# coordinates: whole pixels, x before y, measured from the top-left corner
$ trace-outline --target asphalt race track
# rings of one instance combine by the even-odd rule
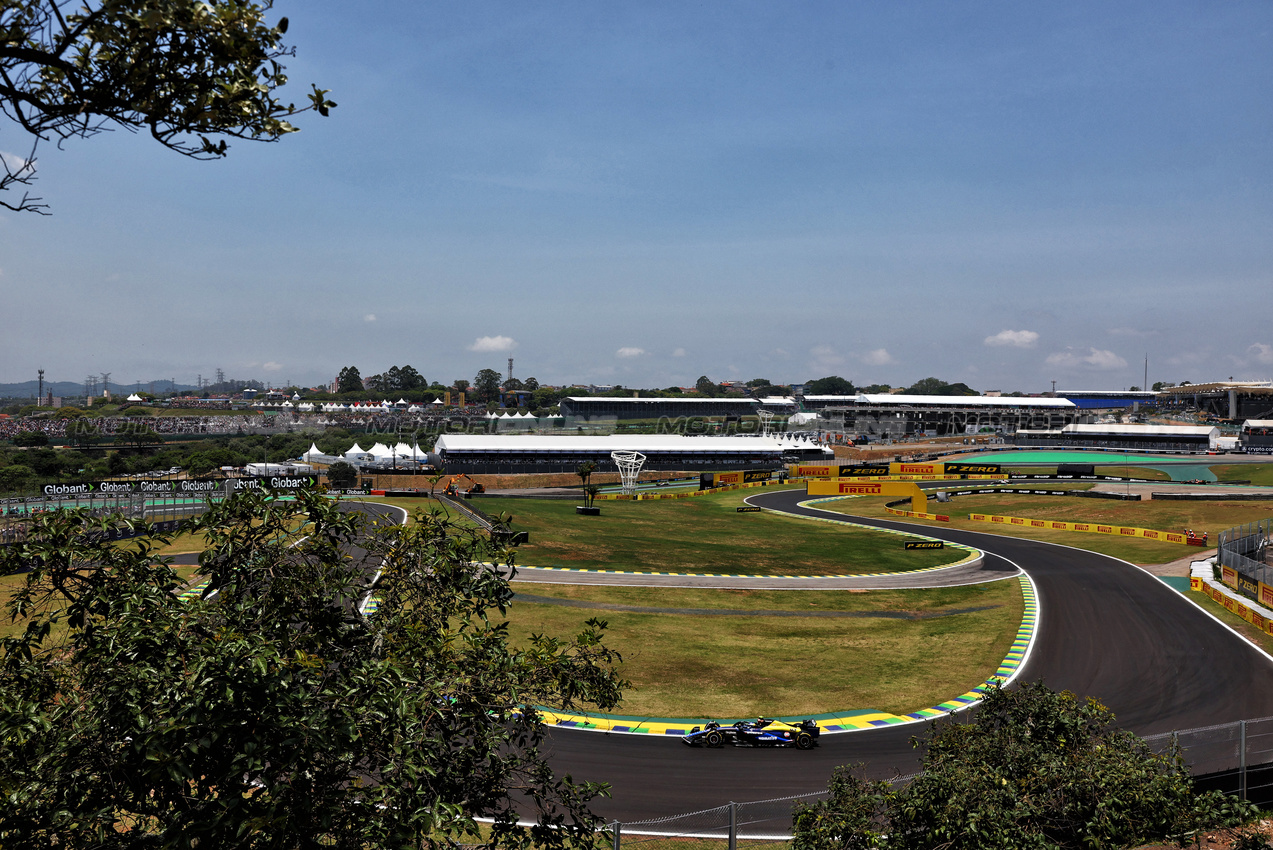
[[[1273,661],[1150,574],[1121,561],[1090,552],[1002,536],[922,526],[924,535],[972,545],[1022,567],[1034,580],[1040,601],[1039,634],[1021,677],[1100,699],[1116,713],[1119,724],[1142,735],[1273,715]],[[603,818],[627,821],[683,813],[728,803],[774,798],[824,790],[834,766],[862,763],[870,776],[885,778],[918,770],[919,756],[910,739],[925,732],[927,723],[822,736],[820,747],[812,751],[729,748],[710,750],[685,747],[680,740],[557,729],[550,733],[551,760],[558,773],[610,784],[612,797],[595,801],[593,811]],[[796,506],[808,498],[804,492],[788,490],[750,496],[749,503],[796,513],[897,529],[919,529],[912,524],[847,516]],[[870,706],[826,706],[827,711]]]

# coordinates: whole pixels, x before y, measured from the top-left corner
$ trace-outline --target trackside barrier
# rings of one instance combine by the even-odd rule
[[[1191,577],[1191,590],[1197,590],[1212,598],[1215,602],[1267,634],[1273,635],[1273,622],[1262,613],[1208,584],[1201,578]],[[1273,589],[1261,582],[1254,583],[1257,589],[1253,592],[1247,583],[1251,580],[1235,575],[1231,568],[1222,568],[1226,583],[1243,593],[1253,595],[1258,592],[1258,598],[1273,604]]]
[[[1031,528],[1105,534],[1154,540],[1189,545],[1203,545],[1203,538],[1191,538],[1182,533],[1095,523],[1082,523],[973,513],[969,515],[969,521],[984,522]]]
[[[768,481],[752,482],[715,487],[705,490],[688,491],[679,493],[652,493],[620,494],[598,494],[593,501],[611,500],[616,501],[634,501],[693,498],[704,495],[721,493],[741,489],[747,489],[791,483],[795,483],[795,479],[781,480],[773,479]]]
[[[1221,531],[1217,537],[1219,565],[1232,569],[1237,574],[1255,582],[1273,585],[1273,570],[1265,562],[1269,537],[1273,532],[1273,519],[1266,519]],[[1226,583],[1235,584],[1226,579]]]
[[[814,803],[825,798],[827,791],[742,803],[731,803],[713,808],[655,819],[627,822],[614,821],[609,824],[612,850],[627,848],[646,850],[732,850],[790,840],[794,812],[798,803]],[[912,779],[913,775],[891,780],[896,788]]]
[[[945,522],[949,522],[951,518],[947,515],[942,515],[911,511],[901,510],[885,506],[885,511],[890,514],[936,521]]]
[[[814,793],[743,803],[732,803],[699,811],[648,820],[609,823],[611,850],[727,850],[791,840],[795,806],[825,799],[827,792]],[[1267,807],[1273,800],[1273,718],[1259,718],[1143,737],[1150,750],[1165,755],[1174,739],[1180,746],[1185,763],[1199,790],[1217,790]],[[914,774],[890,780],[894,788],[902,788],[920,774]]]

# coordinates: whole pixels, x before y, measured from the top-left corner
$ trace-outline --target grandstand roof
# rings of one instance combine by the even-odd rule
[[[453,453],[475,452],[546,453],[573,453],[591,451],[688,452],[754,454],[759,451],[772,451],[777,453],[796,448],[807,450],[815,445],[808,441],[768,437],[725,437],[668,435],[582,436],[518,435],[480,435],[442,434],[435,443],[435,451]]]
[[[1063,433],[1095,435],[1157,436],[1219,436],[1219,428],[1212,426],[1151,425],[1143,424],[1111,424],[1067,424],[1061,429]]]
[[[703,398],[676,396],[660,397],[654,398],[621,396],[617,397],[589,396],[582,397],[567,397],[566,400],[574,402],[584,401],[605,402],[663,403],[671,401],[702,403],[708,404],[713,403],[735,403],[755,400],[739,396],[723,398]]]
[[[896,394],[859,394],[853,396],[817,395],[804,397],[805,401],[832,402],[842,401],[845,405],[868,406],[894,406],[903,405],[929,407],[947,406],[952,407],[1029,407],[1071,409],[1076,406],[1072,401],[1062,398],[994,396],[940,396]]]

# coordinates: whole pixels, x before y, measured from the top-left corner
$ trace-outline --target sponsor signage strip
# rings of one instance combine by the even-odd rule
[[[319,480],[314,476],[269,476],[261,478],[182,479],[178,480],[121,482],[117,481],[90,482],[75,484],[50,484],[43,487],[42,492],[45,497],[91,497],[120,495],[137,493],[150,495],[167,494],[212,494],[227,490],[257,489],[263,486],[273,489],[297,489],[316,486]]]
[[[1208,584],[1201,578],[1191,577],[1191,590],[1199,590],[1210,597],[1216,602],[1267,634],[1273,635],[1273,621],[1251,607]],[[1273,588],[1258,582],[1260,604],[1266,604],[1265,599],[1273,600]],[[1226,579],[1225,584],[1231,583]],[[1233,587],[1239,586],[1234,582]],[[1223,568],[1228,572],[1230,568]]]
[[[1016,517],[974,513],[969,515],[970,520],[976,522],[987,522],[1027,528],[1107,534],[1168,542],[1188,545],[1191,541],[1182,533],[1098,523],[1086,523]]]
[[[896,515],[942,522],[949,522],[951,518],[947,515],[940,515],[928,513],[911,511],[907,511],[885,506],[886,513]]]

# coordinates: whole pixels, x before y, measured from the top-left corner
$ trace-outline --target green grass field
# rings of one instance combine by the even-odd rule
[[[892,572],[936,566],[957,561],[965,554],[956,550],[904,551],[905,538],[880,532],[836,526],[767,513],[739,514],[736,510],[746,496],[760,491],[752,489],[677,500],[630,502],[599,502],[601,517],[577,516],[574,501],[483,497],[472,502],[489,514],[510,513],[514,529],[529,531],[531,542],[518,548],[517,562],[528,565],[639,571],[806,575]]]
[[[1024,605],[1016,579],[968,587],[901,591],[763,591],[585,587],[516,582],[517,593],[597,603],[695,611],[691,613],[656,613],[570,607],[515,600],[510,610],[510,633],[519,642],[533,633],[564,634],[575,633],[586,619],[594,616],[609,622],[606,643],[624,655],[620,674],[633,683],[616,713],[670,717],[737,717],[820,713],[848,709],[875,709],[901,714],[942,702],[983,682],[999,665],[1015,637]],[[925,618],[889,616],[838,618],[797,615],[838,611],[878,614],[920,614]],[[796,612],[797,616],[708,615],[701,609]]]
[[[1064,521],[1097,522],[1178,532],[1190,527],[1197,533],[1208,532],[1213,543],[1219,530],[1273,515],[1273,504],[1266,502],[1218,502],[1162,501],[1121,502],[1109,500],[1003,494],[987,494],[954,498],[945,505],[930,501],[929,511],[939,510],[951,518],[950,523],[907,519],[925,525],[955,528],[1054,542],[1107,554],[1140,564],[1165,563],[1202,550],[1184,545],[1098,534],[1009,527],[967,520],[969,513],[985,513]],[[822,504],[821,508],[841,513],[870,517],[889,518],[882,499],[854,499]]]
[[[1095,474],[1116,477],[1127,477],[1166,481],[1170,480],[1170,475],[1165,471],[1145,467],[1125,466],[1096,466]],[[1006,465],[1004,469],[1014,474],[1038,474],[1053,475],[1057,474],[1057,466],[1016,466]],[[1048,482],[1049,486],[1053,483],[1063,482]]]
[[[1273,463],[1268,464],[1224,464],[1212,466],[1211,470],[1220,482],[1233,481],[1250,481],[1252,485],[1261,486],[1273,486]]]

